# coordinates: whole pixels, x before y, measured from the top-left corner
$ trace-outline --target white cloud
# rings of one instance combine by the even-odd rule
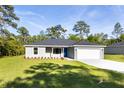
[[[87,14],[87,17],[94,18],[96,18],[99,14],[99,12],[95,10],[91,11],[90,10]]]
[[[24,26],[28,29],[30,34],[33,35],[39,34],[41,30],[45,30],[46,28],[46,26],[34,21],[26,20],[27,21],[22,21],[20,24],[20,26]]]
[[[27,17],[32,16],[37,17],[43,20],[46,20],[45,16],[39,14],[31,11],[16,11],[16,14],[22,17]]]
[[[35,27],[39,29],[44,29],[44,27],[40,24],[30,21],[28,21],[28,24],[33,27],[35,28]]]
[[[18,17],[19,16],[20,17],[20,21],[19,22],[20,26],[26,26],[29,30],[31,35],[32,34],[33,35],[34,34],[38,34],[41,30],[45,30],[47,23],[47,21],[45,17],[44,16],[34,12],[30,11],[15,11]]]

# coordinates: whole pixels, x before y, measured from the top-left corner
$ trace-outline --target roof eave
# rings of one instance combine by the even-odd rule
[[[79,46],[86,47],[107,47],[104,45],[24,45],[24,47],[39,47],[37,46],[42,47],[81,47]]]
[[[24,47],[73,47],[73,45],[24,45]]]
[[[74,45],[72,46],[79,47],[81,46],[86,47],[107,47],[104,45]]]

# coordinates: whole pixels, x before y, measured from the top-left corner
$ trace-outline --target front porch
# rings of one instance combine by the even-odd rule
[[[48,54],[50,58],[69,58],[74,59],[74,48],[72,47],[62,47],[64,48],[56,47],[46,47],[46,53],[50,53]]]
[[[74,47],[66,47],[68,48],[64,48],[64,57],[70,58],[74,59]]]

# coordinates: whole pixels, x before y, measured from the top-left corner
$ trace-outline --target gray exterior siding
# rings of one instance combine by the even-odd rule
[[[104,50],[105,53],[108,54],[124,54],[124,47],[106,47]]]

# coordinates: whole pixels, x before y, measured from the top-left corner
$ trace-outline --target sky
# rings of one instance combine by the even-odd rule
[[[90,24],[90,32],[94,34],[103,32],[109,34],[110,37],[111,35],[112,30],[113,32],[114,26],[117,22],[120,22],[123,28],[124,26],[124,6],[111,6],[103,5],[105,6],[97,5],[99,6],[91,5],[80,5],[82,6],[76,5],[72,6],[60,5],[56,6],[52,5],[47,6],[45,5],[36,5],[32,6],[28,5],[26,6],[22,5],[24,6],[17,5],[19,6],[14,6],[15,8],[15,12],[20,19],[19,24],[19,26],[24,26],[28,29],[30,34],[33,35],[37,35],[42,30],[46,30],[46,28],[60,24],[66,29],[68,30],[67,33],[67,34],[71,34],[75,32],[72,30],[75,23],[80,20],[85,21],[89,26]],[[12,30],[13,33],[17,34],[16,30]]]

